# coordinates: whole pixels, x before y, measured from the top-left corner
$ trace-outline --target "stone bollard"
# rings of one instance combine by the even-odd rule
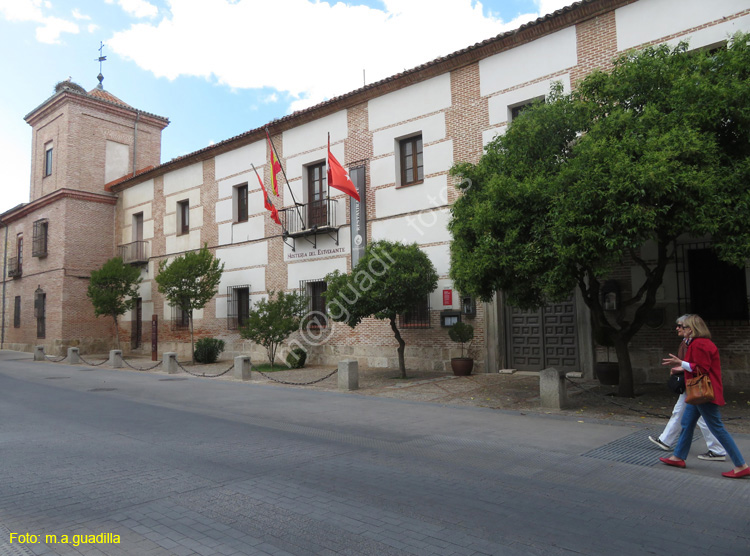
[[[179,372],[177,364],[176,353],[174,352],[167,352],[163,354],[163,369],[169,374],[176,374]]]
[[[339,362],[338,367],[338,390],[354,390],[358,389],[358,360],[348,359]]]
[[[79,347],[69,347],[68,350],[68,356],[67,354],[68,363],[74,365],[80,363],[79,351]]]
[[[122,350],[110,350],[108,365],[114,368],[123,368]]]
[[[238,356],[234,358],[234,370],[233,368],[234,378],[240,380],[247,381],[251,380],[251,361],[249,356]]]
[[[565,373],[561,372],[554,368],[548,368],[540,371],[540,400],[542,408],[555,409],[564,409],[567,405],[567,390],[565,382]]]
[[[44,351],[44,346],[35,346],[34,351],[34,361],[42,361],[46,360],[46,359]]]

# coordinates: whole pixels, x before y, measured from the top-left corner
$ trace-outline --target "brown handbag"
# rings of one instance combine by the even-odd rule
[[[685,380],[685,385],[686,395],[685,402],[689,404],[696,405],[713,402],[715,398],[713,389],[709,375],[696,366],[694,377]]]

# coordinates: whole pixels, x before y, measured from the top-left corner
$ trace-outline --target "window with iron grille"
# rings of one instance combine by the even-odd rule
[[[172,329],[188,329],[190,325],[189,317],[189,313],[178,306],[172,306]]]
[[[300,294],[304,296],[307,300],[308,304],[307,308],[308,312],[303,321],[303,326],[311,325],[321,327],[326,327],[328,318],[324,294],[327,290],[327,283],[320,278],[315,280],[300,281]]]
[[[747,273],[745,267],[738,267],[720,260],[708,241],[677,245],[676,260],[678,307],[680,314],[687,312],[700,315],[703,319],[712,324],[732,325],[742,323],[747,324],[750,317],[747,284]]]
[[[400,168],[401,186],[411,185],[423,182],[424,177],[423,164],[423,149],[422,134],[399,140],[400,158]]]
[[[423,329],[430,328],[430,315],[429,294],[423,300],[404,313],[399,316],[399,328]]]
[[[14,311],[14,328],[20,328],[21,316],[21,296],[15,296]]]
[[[244,326],[249,315],[250,305],[250,298],[249,294],[250,290],[250,285],[241,285],[239,286],[229,286],[227,290],[227,328],[230,330],[237,330]]]
[[[32,249],[32,257],[44,257],[47,255],[48,235],[48,222],[45,218],[34,222],[33,228]]]

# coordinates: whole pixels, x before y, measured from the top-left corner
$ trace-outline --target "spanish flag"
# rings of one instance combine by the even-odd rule
[[[276,153],[270,138],[267,128],[265,129],[270,153],[271,163],[271,174],[272,188],[275,195],[278,196],[278,183],[277,176],[281,169],[281,165],[277,157],[276,158]]]
[[[276,208],[271,201],[269,196],[259,174],[253,165],[254,170],[258,179],[262,192],[264,200],[264,205],[267,210],[271,213],[271,217],[277,224],[282,225]]]

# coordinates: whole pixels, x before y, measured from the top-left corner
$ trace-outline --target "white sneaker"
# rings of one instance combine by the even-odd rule
[[[726,461],[726,455],[719,455],[709,450],[707,453],[698,455],[698,459],[709,461]]]
[[[649,436],[648,439],[655,444],[661,449],[665,451],[671,451],[671,447],[662,442],[658,437],[656,438]]]

